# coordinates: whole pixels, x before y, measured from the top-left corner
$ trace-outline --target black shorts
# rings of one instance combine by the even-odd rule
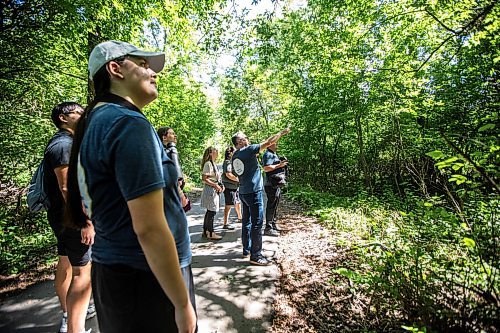
[[[231,189],[225,188],[224,192],[225,204],[227,206],[232,206],[236,203],[238,203],[240,202],[239,197],[239,193],[237,189]]]
[[[156,332],[178,332],[175,320],[175,309],[156,279],[152,272],[139,270],[123,265],[105,265],[94,262],[92,266],[92,286],[95,304],[99,320],[99,327],[101,332],[115,333]],[[184,280],[189,280],[189,294],[193,297],[190,302],[194,303],[194,287],[192,283],[192,275],[190,265],[182,271]]]
[[[191,265],[188,266],[183,268],[181,268],[181,272],[188,291],[191,303],[195,312],[198,312],[196,311],[195,292],[194,286],[193,275]]]
[[[91,247],[82,243],[81,242],[81,232],[78,230],[66,228],[62,228],[62,223],[55,223],[53,219],[49,219],[50,226],[53,230],[57,240],[57,254],[60,256],[67,256],[72,266],[84,266],[88,264],[91,260]]]

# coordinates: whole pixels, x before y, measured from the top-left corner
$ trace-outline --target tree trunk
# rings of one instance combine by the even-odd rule
[[[359,110],[356,114],[355,121],[356,126],[357,138],[359,149],[359,161],[364,174],[364,179],[365,187],[369,190],[371,190],[371,180],[368,165],[366,161],[366,159],[364,149],[364,144],[362,134],[361,116],[361,112]]]

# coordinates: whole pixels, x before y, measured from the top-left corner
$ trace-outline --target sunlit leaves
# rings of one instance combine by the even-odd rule
[[[494,124],[490,124],[492,123],[481,126],[478,130],[478,132],[481,132],[486,131],[492,129],[493,129],[497,126]]]
[[[473,239],[466,237],[465,236],[462,240],[465,245],[466,246],[471,249],[474,249],[476,245],[475,241]]]
[[[429,152],[425,154],[431,157],[436,160],[440,159],[446,155],[444,154],[440,151],[438,150],[434,150],[436,151]]]

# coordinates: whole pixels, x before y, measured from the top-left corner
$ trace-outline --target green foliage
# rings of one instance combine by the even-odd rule
[[[26,207],[18,207],[16,210],[15,206],[10,205],[0,210],[0,275],[7,275],[14,274],[31,269],[40,264],[52,262],[56,257],[55,246],[56,240],[52,231],[48,224],[44,214],[33,214],[29,213]]]
[[[419,327],[409,326],[400,326],[406,331],[417,333],[427,333],[427,328],[425,326],[420,328]]]
[[[38,255],[42,258],[54,241],[46,220],[41,216],[31,216],[24,210],[24,190],[32,174],[42,157],[44,146],[56,130],[50,119],[50,112],[55,105],[64,101],[75,101],[84,105],[90,98],[87,65],[88,54],[97,43],[109,39],[124,40],[148,49],[160,49],[165,51],[167,60],[165,70],[158,75],[160,98],[144,112],[155,126],[172,126],[179,136],[179,149],[184,171],[196,182],[199,178],[198,162],[207,141],[213,134],[215,127],[212,107],[201,86],[190,77],[203,58],[202,49],[212,41],[199,42],[197,34],[222,28],[224,21],[206,27],[208,18],[217,17],[218,6],[225,1],[133,1],[129,0],[81,1],[58,0],[54,1],[26,0],[14,1],[0,2],[0,134],[0,214],[1,274],[17,272],[27,267],[27,258]]]
[[[379,316],[388,313],[403,313],[407,322],[419,322],[419,326],[406,326],[411,330],[422,330],[422,323],[436,331],[476,331],[497,325],[499,312],[498,303],[500,280],[498,273],[498,245],[497,231],[500,226],[498,218],[500,203],[497,196],[476,198],[476,202],[467,204],[460,215],[449,208],[442,197],[433,197],[425,201],[416,199],[404,202],[389,194],[375,197],[362,192],[354,197],[341,197],[314,191],[310,188],[293,186],[287,193],[288,197],[308,207],[307,211],[333,230],[332,242],[355,253],[356,262],[345,262],[345,266],[333,269],[330,283],[335,284],[338,279],[349,279],[351,288],[368,290],[371,296],[372,313]]]
[[[243,130],[256,143],[291,123],[293,131],[281,140],[280,152],[289,158],[292,185],[287,196],[309,207],[309,212],[335,231],[332,241],[356,253],[358,260],[333,269],[330,284],[341,279],[349,281],[350,288],[370,290],[374,315],[402,313],[406,319],[401,328],[411,332],[444,331],[487,331],[499,326],[499,283],[498,230],[500,146],[498,142],[500,50],[500,7],[497,1],[368,1],[310,0],[295,8],[293,2],[280,2],[283,14],[269,13],[247,20],[230,10],[221,10],[226,1],[140,1],[125,0],[57,1],[25,0],[0,3],[0,165],[0,267],[3,275],[24,269],[26,260],[51,247],[54,241],[42,216],[31,216],[21,208],[22,193],[54,129],[49,116],[52,106],[65,99],[84,103],[89,96],[86,66],[87,55],[95,44],[106,39],[124,39],[144,47],[164,50],[167,56],[166,68],[158,77],[160,97],[144,111],[155,127],[171,125],[179,136],[179,152],[184,171],[195,183],[199,178],[199,160],[207,143],[218,139],[214,132],[219,131],[225,143],[236,130]],[[221,51],[235,55],[235,65],[211,79],[220,86],[221,98],[213,104],[205,95],[203,87],[192,78],[203,63]]]
[[[292,123],[292,132],[285,138],[280,149],[286,152],[294,185],[288,193],[289,197],[311,208],[309,212],[335,230],[332,242],[355,250],[359,260],[333,270],[332,279],[348,279],[352,288],[369,288],[378,316],[401,311],[407,319],[404,329],[412,331],[478,331],[498,327],[499,288],[498,273],[498,203],[500,171],[500,158],[498,140],[498,77],[500,70],[500,7],[496,1],[343,1],[311,0],[299,7],[284,7],[282,15],[256,17],[242,38],[249,42],[238,53],[238,62],[221,77],[223,102],[219,111],[227,127],[262,133],[286,123]]]
[[[159,83],[159,99],[144,111],[156,129],[161,126],[168,126],[174,129],[178,137],[178,142],[177,146],[183,171],[188,179],[197,183],[201,178],[199,165],[201,161],[207,140],[212,137],[215,130],[215,123],[212,109],[203,93],[199,84],[193,82],[185,83],[182,77],[177,73],[169,73],[168,77],[163,76]]]
[[[403,194],[408,184],[418,186],[423,195],[447,191],[441,187],[441,176],[432,173],[428,159],[421,158],[433,148],[450,157],[457,154],[456,149],[447,149],[448,140],[466,153],[474,152],[472,159],[492,177],[498,177],[497,109],[498,43],[498,5],[494,2],[469,1],[451,4],[439,2],[428,3],[408,1],[374,3],[369,1],[355,2],[317,0],[297,9],[285,9],[282,17],[270,19],[266,16],[256,18],[244,38],[249,42],[241,50],[236,65],[228,70],[222,81],[223,103],[220,111],[227,127],[232,131],[239,127],[251,132],[269,133],[269,129],[291,122],[293,130],[283,146],[302,182],[327,190],[353,193],[362,186],[370,192],[389,185]],[[461,186],[470,176],[455,172],[452,181]],[[460,160],[453,168],[472,171],[469,165]]]

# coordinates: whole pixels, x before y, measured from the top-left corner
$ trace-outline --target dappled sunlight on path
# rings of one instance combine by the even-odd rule
[[[188,215],[192,240],[193,258],[193,272],[195,281],[200,333],[207,332],[266,332],[270,326],[269,322],[275,293],[275,285],[277,278],[277,268],[275,264],[265,267],[253,266],[249,264],[249,259],[242,258],[241,235],[241,226],[235,224],[236,229],[228,231],[222,229],[222,211],[219,211],[216,217],[215,228],[217,233],[223,235],[223,239],[219,241],[211,241],[201,237],[204,209],[199,207],[199,203],[194,203],[192,211]],[[264,237],[263,246],[265,255],[273,259],[277,250],[279,238]],[[229,220],[237,220],[232,215]]]
[[[241,235],[241,226],[235,223],[235,230],[222,230],[223,207],[216,215],[215,229],[217,233],[223,235],[223,239],[219,241],[211,241],[201,237],[203,221],[205,210],[199,206],[199,197],[193,204],[192,209],[188,214],[189,229],[192,242],[193,259],[192,263],[196,295],[199,329],[199,333],[224,332],[265,332],[269,330],[278,274],[275,259],[280,238],[263,236],[264,255],[273,260],[273,264],[265,267],[249,265],[249,258],[242,258]],[[60,324],[61,312],[52,281],[41,282],[23,291],[0,301],[0,329],[1,333],[18,332],[33,333],[56,332]],[[99,333],[97,317],[87,320],[86,329],[92,328],[93,333]],[[237,221],[233,210],[230,221]]]

